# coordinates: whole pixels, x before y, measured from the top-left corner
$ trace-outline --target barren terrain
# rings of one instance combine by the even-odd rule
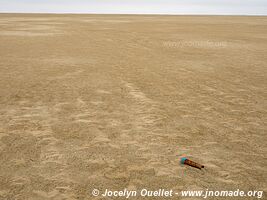
[[[267,193],[267,140],[266,129],[267,115],[266,111],[267,83],[267,17],[184,16],[82,15],[54,15],[0,14],[0,199],[34,200],[43,199],[108,199],[92,196],[91,192],[95,188],[102,192],[106,189],[119,190],[126,188],[133,190],[166,188],[178,192],[182,190],[263,190]],[[205,171],[179,165],[179,159],[183,154],[205,166]],[[133,199],[144,199],[139,196]]]

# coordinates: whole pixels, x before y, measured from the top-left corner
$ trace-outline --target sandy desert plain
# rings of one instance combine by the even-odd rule
[[[267,186],[267,137],[266,132],[267,112],[267,17],[217,16],[97,15],[0,14],[0,200],[79,199],[118,199],[114,198],[93,197],[91,193],[94,187],[102,192],[106,189],[113,190],[138,190],[144,188],[155,190],[163,188],[178,192],[182,190],[263,190],[266,198]],[[205,171],[179,165],[179,159],[181,155],[186,155],[193,160],[205,165]],[[173,199],[201,199],[199,198],[184,198],[177,196]],[[254,199],[251,197],[236,197],[235,199]],[[131,199],[146,199],[141,196]]]

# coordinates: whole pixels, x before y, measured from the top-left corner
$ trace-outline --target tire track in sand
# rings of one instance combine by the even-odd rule
[[[137,87],[133,84],[128,82],[123,82],[126,89],[127,95],[131,100],[129,108],[130,123],[133,124],[131,133],[127,133],[133,135],[132,141],[138,141],[135,143],[136,149],[136,155],[140,157],[143,161],[136,164],[130,163],[128,167],[130,174],[134,173],[143,176],[147,174],[154,175],[156,178],[159,177],[166,179],[170,176],[171,177],[178,177],[177,168],[177,163],[170,156],[169,151],[170,147],[168,141],[169,136],[164,129],[164,124],[167,120],[167,116],[163,109],[162,105],[148,97],[148,96]]]

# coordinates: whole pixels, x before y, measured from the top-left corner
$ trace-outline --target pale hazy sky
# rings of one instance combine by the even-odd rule
[[[146,14],[219,14],[217,15],[224,14],[251,15],[267,15],[267,0],[0,0],[0,12],[37,12],[54,13],[107,13]]]

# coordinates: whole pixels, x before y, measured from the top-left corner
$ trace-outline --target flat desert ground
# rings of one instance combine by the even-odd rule
[[[217,16],[87,15],[4,14],[0,14],[0,199],[15,200],[111,199],[115,198],[92,197],[93,188],[99,189],[101,193],[106,189],[113,190],[139,190],[144,188],[155,190],[162,188],[179,192],[183,190],[262,190],[267,193],[267,137],[266,133],[267,112],[267,17]],[[183,155],[206,166],[204,171],[180,165],[179,158]],[[251,197],[237,197],[234,199],[254,199]],[[173,199],[183,199],[180,195]],[[133,199],[146,199],[143,197],[137,197]]]

